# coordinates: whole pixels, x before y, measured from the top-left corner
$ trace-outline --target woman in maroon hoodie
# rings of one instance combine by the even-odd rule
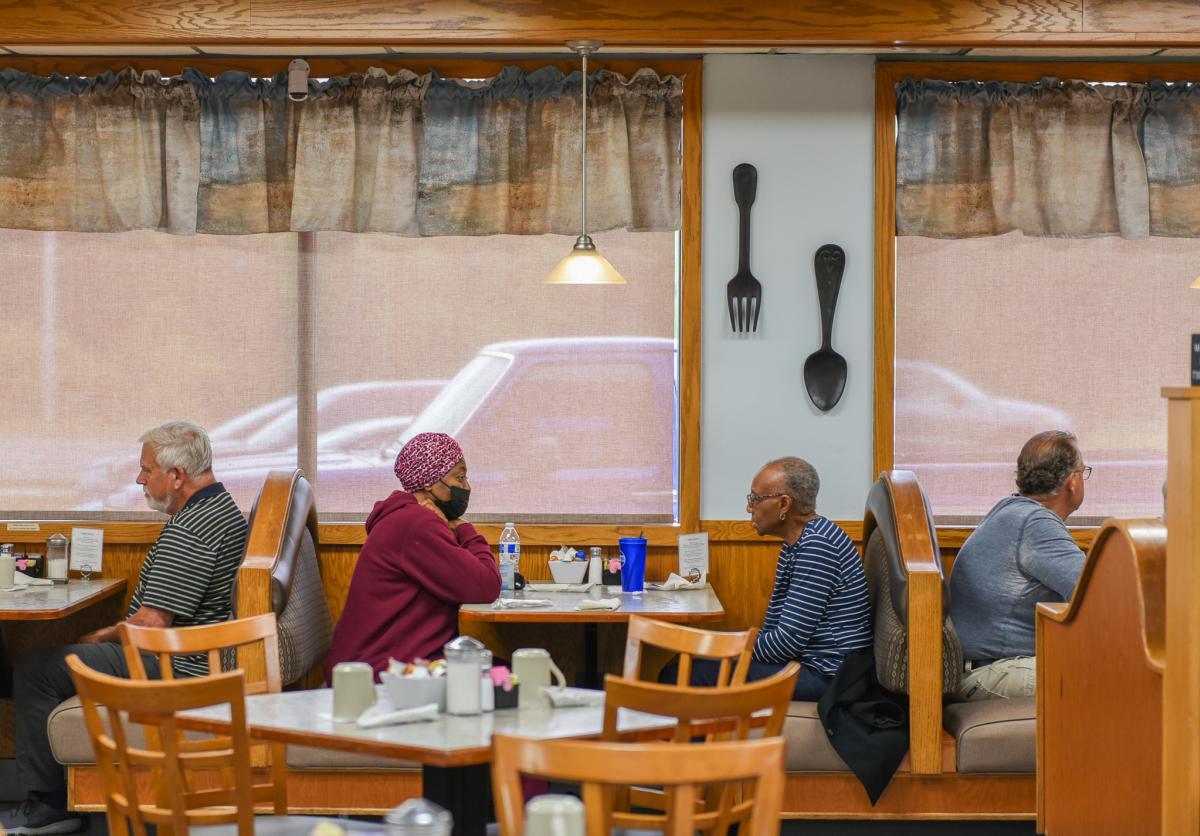
[[[488,603],[499,597],[501,581],[496,561],[485,538],[460,518],[467,508],[470,491],[465,460],[458,444],[449,435],[424,432],[410,440],[396,457],[395,472],[403,488],[376,503],[366,522],[367,537],[356,564],[343,613],[335,629],[326,668],[327,679],[335,664],[345,661],[365,661],[377,672],[386,668],[390,657],[404,661],[441,658],[443,644],[457,634],[458,608],[463,603]]]

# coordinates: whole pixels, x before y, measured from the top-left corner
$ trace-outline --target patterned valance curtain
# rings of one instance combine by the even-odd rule
[[[1138,137],[1144,107],[1140,85],[1104,86],[1047,78],[1036,84],[924,81],[905,80],[897,86],[897,234],[944,238],[998,235],[1018,229],[1027,235],[1077,237],[1116,234],[1132,238],[1147,236],[1150,224],[1146,165]]]
[[[1200,237],[1200,85],[1193,83],[1169,84],[1155,81],[1148,84],[1145,93],[1146,104],[1143,129],[1152,235],[1174,237]]]
[[[128,70],[89,78],[37,77],[9,69],[0,73],[0,227],[47,230],[110,231],[149,228],[182,234],[336,230],[407,235],[577,234],[580,223],[580,76],[546,68],[528,73],[509,67],[492,80],[469,82],[401,71],[391,76],[381,69],[310,84],[309,100],[296,104],[287,98],[285,73],[268,80],[230,71],[213,80],[193,69],[171,78]],[[631,79],[603,70],[589,78],[589,229],[677,230],[680,223],[682,80],[641,69]]]

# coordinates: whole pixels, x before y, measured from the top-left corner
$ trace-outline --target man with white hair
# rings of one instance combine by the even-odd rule
[[[230,616],[232,583],[244,554],[248,530],[246,520],[228,492],[214,478],[211,467],[211,446],[205,430],[190,422],[176,420],[144,433],[137,483],[142,486],[149,507],[171,516],[144,560],[125,620],[132,624],[155,627],[186,627],[226,621]],[[16,665],[13,688],[16,719],[17,772],[27,799],[15,809],[0,814],[0,823],[9,834],[56,834],[76,831],[83,821],[67,811],[63,767],[53,758],[47,734],[47,720],[53,708],[76,693],[64,659],[72,652],[93,669],[116,676],[130,675],[117,635],[117,624],[84,635],[78,644],[25,655]],[[175,658],[172,671],[176,677],[207,674],[206,656]],[[158,658],[143,654],[148,675],[159,677]]]

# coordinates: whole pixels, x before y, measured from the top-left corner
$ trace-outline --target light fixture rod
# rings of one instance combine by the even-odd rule
[[[581,83],[582,113],[582,209],[582,235],[587,237],[587,190],[588,184],[587,151],[587,85],[588,49],[581,49],[582,63],[582,79]]]

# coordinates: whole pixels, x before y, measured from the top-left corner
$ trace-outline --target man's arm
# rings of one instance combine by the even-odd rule
[[[124,621],[139,626],[162,628],[170,627],[173,622],[174,614],[154,607],[142,606]],[[117,641],[117,629],[121,621],[116,624],[107,626],[80,637],[80,643],[104,643]]]
[[[1066,601],[1070,600],[1082,569],[1085,557],[1084,553],[1074,541],[1065,525],[1050,512],[1034,514],[1026,524],[1018,550],[1018,558],[1021,568],[1033,578],[1056,592]]]

